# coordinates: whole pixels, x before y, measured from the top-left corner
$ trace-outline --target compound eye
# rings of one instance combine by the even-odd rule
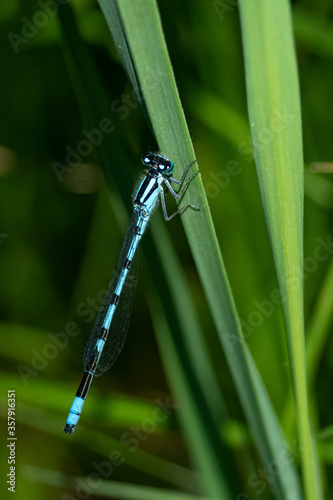
[[[154,163],[154,154],[150,152],[149,152],[145,154],[144,154],[141,159],[142,164],[148,167],[152,167]]]
[[[166,165],[165,169],[168,173],[172,173],[173,169],[174,169],[174,165],[172,161],[168,160],[166,163]]]

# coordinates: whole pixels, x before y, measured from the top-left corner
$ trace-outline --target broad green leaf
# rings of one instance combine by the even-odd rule
[[[240,7],[245,64],[249,117],[256,164],[264,209],[273,251],[284,311],[292,372],[294,382],[298,424],[298,431],[305,493],[308,500],[323,498],[318,470],[316,452],[311,428],[306,377],[303,305],[303,207],[304,188],[300,101],[297,70],[292,32],[290,7],[288,1],[273,0],[269,2],[262,0],[251,2],[243,2]]]

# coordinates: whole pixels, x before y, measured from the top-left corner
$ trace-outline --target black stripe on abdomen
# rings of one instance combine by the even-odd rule
[[[132,262],[132,260],[131,260],[127,258],[126,258],[123,268],[129,270]]]
[[[110,303],[110,305],[114,305],[117,306],[119,301],[119,295],[118,295],[114,293],[112,299]]]

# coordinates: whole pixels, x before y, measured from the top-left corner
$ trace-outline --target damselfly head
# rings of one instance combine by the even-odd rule
[[[174,163],[167,158],[167,157],[157,153],[148,152],[141,157],[142,164],[150,168],[155,168],[160,173],[164,175],[171,175],[174,169]]]

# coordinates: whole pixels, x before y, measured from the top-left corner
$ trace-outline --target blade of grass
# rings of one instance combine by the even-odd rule
[[[105,481],[94,491],[94,495],[109,498],[114,498],[128,500],[212,500],[206,497],[200,497],[175,491],[169,491],[165,489],[144,486],[137,484],[130,484],[117,481]],[[75,489],[78,483],[83,484],[87,483],[85,477],[75,479],[57,471],[30,466],[25,466],[23,472],[29,480],[57,487],[61,486]]]
[[[249,116],[257,170],[265,214],[271,240],[286,322],[289,351],[295,390],[298,424],[298,429],[304,485],[306,496],[309,500],[322,498],[322,491],[318,470],[316,452],[311,429],[306,379],[303,307],[303,194],[304,190],[300,103],[297,72],[292,32],[290,7],[287,0],[257,0],[253,2],[243,2],[240,7],[242,33],[245,61]]]
[[[315,383],[322,356],[329,337],[333,316],[333,261],[331,261],[321,290],[315,305],[314,310],[310,319],[307,331],[306,353],[308,374],[309,388],[310,394],[314,394]],[[285,407],[283,420],[285,424],[288,434],[294,433],[294,408],[292,394],[289,394]],[[324,468],[324,461],[322,451],[322,443],[319,442],[322,438],[322,432],[318,436],[318,451],[321,461],[321,467]],[[312,401],[312,405],[311,409],[313,414],[316,403]]]
[[[113,195],[111,206],[116,205],[115,215],[118,219],[120,225],[125,232],[129,220],[129,216],[126,209],[126,203],[121,200],[130,200],[132,193],[131,173],[127,156],[124,152],[118,132],[119,117],[110,111],[110,98],[105,90],[98,73],[91,53],[87,45],[83,42],[75,22],[75,18],[69,5],[63,5],[58,14],[62,35],[62,44],[64,56],[83,120],[88,130],[96,129],[101,131],[101,123],[107,123],[108,132],[104,133],[101,143],[94,150],[98,164],[102,169],[107,184]],[[112,162],[123,167],[110,169]],[[114,189],[116,184],[122,196],[117,195]]]
[[[152,224],[154,228],[153,237],[158,253],[167,252],[167,259],[159,261],[157,252],[150,249],[150,264],[153,275],[165,276],[163,280],[156,281],[155,288],[146,282],[146,293],[149,299],[151,314],[155,328],[160,352],[172,390],[180,407],[175,413],[182,425],[187,442],[191,459],[196,467],[202,474],[204,491],[213,498],[222,498],[229,499],[233,498],[228,487],[232,482],[235,489],[236,481],[233,477],[235,473],[235,465],[233,457],[229,450],[222,444],[216,424],[217,420],[216,405],[212,405],[207,394],[210,390],[210,385],[204,385],[212,378],[212,374],[208,375],[206,370],[209,366],[201,366],[200,354],[205,355],[205,350],[201,350],[204,343],[198,336],[203,333],[194,325],[196,314],[192,315],[193,305],[189,304],[190,299],[176,256],[169,240],[165,226],[160,220],[155,218]]]
[[[221,341],[224,347],[232,374],[264,464],[278,461],[280,473],[272,485],[276,498],[291,499],[301,498],[295,469],[290,462],[285,467],[281,462],[281,457],[286,451],[278,422],[250,354],[243,341],[240,327],[206,199],[198,176],[195,182],[198,191],[190,188],[191,202],[200,206],[200,213],[188,210],[182,216],[184,226]],[[130,56],[126,61],[126,66],[135,65],[135,70],[155,134],[162,151],[167,154],[174,160],[176,165],[185,165],[195,158],[177,91],[163,36],[155,1],[135,1],[123,0],[119,2],[100,0],[101,6],[112,34],[117,41],[122,36],[126,41],[126,46],[130,51]],[[113,17],[111,6],[117,4],[121,22]],[[150,84],[153,75],[154,85]],[[122,51],[122,44],[117,50]],[[136,85],[137,80],[131,83]]]
[[[322,288],[318,297],[307,329],[306,352],[308,375],[309,389],[313,391],[318,370],[325,347],[329,337],[333,316],[333,260],[332,260],[327,271],[325,279]],[[293,430],[292,420],[293,408],[293,402],[289,396],[286,405],[284,418],[287,426]]]
[[[333,314],[333,260],[331,260],[322,288],[317,300],[313,314],[308,327],[307,348],[307,358],[309,383],[313,388],[315,379],[320,362],[321,356],[324,350],[326,342],[330,333],[330,325],[332,324]]]
[[[211,365],[199,320],[194,304],[192,294],[183,272],[181,264],[164,223],[159,216],[152,221],[152,238],[157,254],[148,260],[151,262],[157,261],[156,269],[156,273],[160,275],[164,274],[163,287],[166,282],[171,292],[170,297],[166,302],[165,315],[170,316],[169,306],[172,301],[175,313],[180,332],[176,334],[181,336],[186,347],[186,351],[191,361],[191,365],[199,376],[198,383],[209,410],[217,424],[226,416],[226,409],[219,390],[216,379],[212,370]],[[157,257],[167,255],[167,259]],[[161,353],[163,356],[163,349]]]

